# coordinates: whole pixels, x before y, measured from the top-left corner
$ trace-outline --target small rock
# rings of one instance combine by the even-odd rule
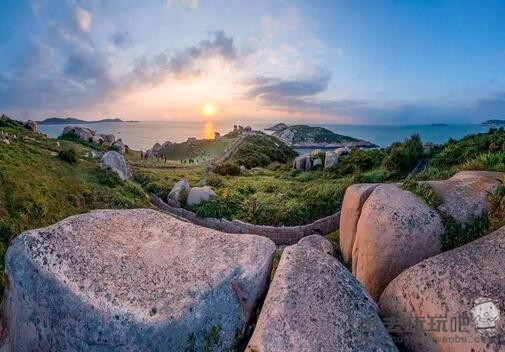
[[[197,205],[201,203],[208,200],[212,197],[216,195],[215,194],[211,188],[207,186],[203,187],[193,187],[189,192],[187,202],[188,205]]]
[[[10,143],[10,141],[6,139],[4,139],[1,141],[5,144],[9,145]]]
[[[115,151],[110,151],[105,153],[101,159],[102,167],[108,168],[117,173],[122,180],[127,180],[130,178],[130,174],[127,165],[123,156],[119,153]]]
[[[305,237],[304,237],[300,240],[299,240],[297,244],[303,246],[308,246],[312,248],[316,249],[324,253],[334,256],[335,252],[333,246],[330,241],[327,240],[327,239],[320,235],[310,235]]]
[[[181,205],[181,196],[183,192],[189,192],[191,188],[187,180],[183,179],[179,181],[175,183],[175,184],[168,195],[167,200],[169,204],[173,206],[180,207]]]

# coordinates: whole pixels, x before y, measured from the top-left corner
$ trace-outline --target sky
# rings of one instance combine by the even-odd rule
[[[434,1],[374,1],[200,0],[1,0],[0,5],[0,112],[22,120],[69,116],[92,120],[108,117],[139,120],[203,121],[207,120],[296,121],[320,123],[374,124],[473,123],[493,118],[505,118],[505,1]]]

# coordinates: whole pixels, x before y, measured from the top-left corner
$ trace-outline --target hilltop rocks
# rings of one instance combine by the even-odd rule
[[[91,140],[92,143],[95,144],[99,144],[99,145],[104,143],[104,138],[102,136],[98,135],[94,135]]]
[[[345,262],[351,262],[352,258],[352,252],[359,218],[361,214],[361,210],[363,205],[368,198],[370,194],[378,184],[355,184],[348,187],[345,193],[342,205],[340,220],[340,228],[339,237],[341,253]]]
[[[203,202],[208,200],[212,197],[216,195],[215,194],[211,188],[207,186],[203,186],[205,187],[193,187],[189,192],[187,202],[188,205],[197,205]]]
[[[158,144],[160,143],[155,143],[152,148],[151,151],[152,151],[154,155],[158,155],[159,151],[160,153],[162,149],[162,145]]]
[[[384,317],[399,324],[396,334],[404,343],[406,350],[418,352],[451,351],[504,351],[505,338],[503,331],[505,324],[494,302],[499,302],[499,309],[503,309],[503,302],[505,302],[505,268],[504,264],[505,252],[505,227],[485,237],[453,250],[425,260],[405,271],[389,284],[379,302],[381,313]],[[424,329],[419,332],[410,328],[404,323],[412,322],[412,317],[422,317]],[[430,322],[439,328],[430,328]],[[497,336],[489,337],[495,330]]]
[[[190,185],[186,179],[183,179],[177,182],[176,182],[169,194],[168,193],[167,202],[168,204],[173,206],[180,207],[182,199],[181,198],[183,192],[189,193],[190,189]]]
[[[101,134],[100,136],[102,137],[105,142],[109,144],[113,144],[115,141],[115,136],[112,134]]]
[[[425,259],[440,253],[442,248],[441,241],[444,230],[442,219],[435,210],[430,208],[420,199],[410,192],[404,191],[394,184],[383,184],[375,187],[363,205],[357,225],[352,254],[352,265],[353,273],[374,299],[378,300],[382,292],[389,282],[404,270]]]
[[[307,155],[302,155],[295,158],[293,162],[293,167],[297,170],[305,171],[310,169],[312,166],[312,161],[311,157],[308,153]]]
[[[487,197],[489,193],[493,193],[505,175],[499,172],[481,171],[463,171],[456,174],[448,180],[440,181],[429,181],[427,182],[442,202],[438,209],[442,212],[452,217],[460,225],[465,225],[472,220],[483,215],[486,212],[488,205]]]
[[[37,124],[36,122],[32,120],[28,120],[25,124],[24,127],[32,131],[33,132],[37,132],[38,128]]]
[[[338,155],[337,157],[336,153],[329,151],[328,150],[325,154],[325,159],[324,168],[328,168],[332,167],[337,164],[338,160]]]
[[[310,351],[398,351],[379,318],[377,307],[347,269],[333,257],[308,245],[297,244],[287,247],[284,251],[267,295],[255,329],[246,350],[248,352]]]
[[[83,141],[91,142],[94,135],[95,135],[95,131],[92,130],[87,128],[81,127],[76,127],[68,126],[64,128],[63,132],[64,136],[66,134],[73,134]]]
[[[336,149],[335,150],[335,154],[339,157],[343,155],[349,154],[351,151],[351,149],[347,147],[341,147]]]
[[[235,336],[242,333],[258,298],[262,295],[268,280],[275,245],[268,239],[253,235],[243,236],[226,234],[184,222],[162,213],[146,209],[131,210],[102,210],[71,217],[47,228],[25,232],[13,241],[6,255],[6,270],[9,282],[4,301],[5,334],[11,351],[166,351],[203,350],[211,342],[216,350],[231,350],[236,342]]]
[[[128,180],[131,176],[124,158],[121,154],[115,151],[109,151],[102,156],[101,163],[103,168],[108,168],[117,173],[122,180]]]
[[[275,125],[265,129],[265,130],[272,131],[276,132],[281,131],[289,127],[289,126],[284,123],[279,123]]]
[[[117,139],[112,145],[112,146],[115,150],[121,154],[125,154],[126,150],[126,146],[122,141],[121,139]]]

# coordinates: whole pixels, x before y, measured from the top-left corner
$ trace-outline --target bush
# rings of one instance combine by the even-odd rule
[[[338,162],[332,169],[336,176],[344,176],[353,174],[357,172],[364,172],[376,168],[380,166],[386,154],[384,150],[379,149],[365,150],[356,149],[352,150],[350,154],[340,157]]]
[[[76,164],[78,161],[77,150],[76,152],[75,148],[72,147],[65,150],[59,152],[59,158],[64,161],[70,164]]]
[[[196,206],[192,207],[192,210],[194,210],[197,216],[204,218],[208,217],[213,218],[225,218],[231,220],[233,216],[237,214],[241,210],[241,206],[243,199],[241,195],[236,192],[224,192],[223,194],[213,197],[207,201],[203,202]]]
[[[224,162],[226,163],[219,164],[215,166],[213,171],[218,174],[224,176],[237,176],[241,173],[239,165],[233,162]]]
[[[407,180],[402,185],[402,189],[409,191],[413,193],[419,197],[424,200],[427,205],[435,209],[437,209],[441,202],[437,195],[434,192],[432,188],[429,184],[425,183],[420,183],[415,181]]]
[[[387,154],[382,163],[383,167],[392,172],[398,172],[402,174],[409,173],[416,165],[423,156],[423,146],[420,137],[416,134],[407,139],[402,143],[393,143],[386,151]]]
[[[215,174],[211,173],[207,178],[207,185],[211,186],[216,188],[221,187],[224,185],[224,182],[222,178]]]
[[[98,183],[104,186],[111,187],[115,187],[123,183],[123,181],[116,172],[115,172],[108,168],[100,168],[98,171],[97,180],[98,178]]]

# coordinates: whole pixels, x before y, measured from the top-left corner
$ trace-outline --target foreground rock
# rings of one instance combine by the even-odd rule
[[[172,206],[181,207],[182,195],[185,192],[189,193],[189,192],[191,188],[187,180],[183,179],[179,181],[175,183],[175,184],[168,195],[167,199],[167,203]]]
[[[310,246],[299,244],[287,247],[284,251],[269,290],[253,334],[245,351],[252,352],[302,351],[398,351],[378,316],[377,307],[348,270],[333,257]]]
[[[345,193],[342,205],[340,220],[340,228],[339,237],[341,253],[345,262],[352,262],[352,252],[359,218],[361,214],[362,207],[369,196],[378,184],[355,184],[348,187]]]
[[[451,216],[458,224],[463,226],[470,222],[474,219],[483,216],[487,210],[488,204],[487,200],[489,193],[494,193],[497,187],[501,182],[505,174],[500,172],[480,171],[463,171],[456,174],[448,180],[440,181],[429,181],[427,182],[442,202],[438,209],[444,213]]]
[[[102,156],[101,163],[103,168],[108,168],[117,173],[122,180],[128,180],[131,176],[124,158],[121,154],[115,151],[109,151]]]
[[[394,184],[383,184],[376,187],[363,205],[357,226],[352,255],[352,265],[353,273],[374,299],[378,300],[382,292],[389,282],[406,269],[425,259],[440,253],[442,249],[442,237],[444,230],[442,219],[435,210],[430,208],[420,199],[410,192],[404,191]]]
[[[193,187],[189,192],[187,202],[188,205],[197,205],[205,201],[209,201],[211,197],[215,196],[215,194],[213,190],[209,187],[207,186],[203,186],[205,187]]]
[[[399,322],[410,320],[414,317],[425,317],[422,330],[416,331],[401,323],[397,333],[398,338],[403,341],[407,351],[423,352],[446,351],[505,351],[505,324],[503,315],[500,319],[499,309],[503,310],[505,299],[505,227],[485,237],[461,247],[426,260],[407,270],[390,283],[384,292],[379,303],[383,317]],[[440,324],[437,329],[431,328],[429,317],[439,317],[434,320],[435,325]]]
[[[272,256],[275,249],[274,243],[265,238],[252,235],[245,236],[225,234],[180,221],[162,213],[146,209],[132,210],[103,210],[72,217],[47,228],[25,232],[12,242],[6,256],[6,267],[9,283],[4,302],[4,313],[8,350],[17,351],[200,351],[206,348],[210,350],[224,350],[233,348],[235,337],[243,331],[258,297],[262,294],[268,279]]]

